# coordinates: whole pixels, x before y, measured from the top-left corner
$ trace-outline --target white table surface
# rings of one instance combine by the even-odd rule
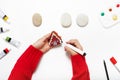
[[[119,0],[0,0],[0,6],[1,10],[5,12],[9,17],[11,22],[11,24],[7,24],[2,20],[0,18],[0,27],[9,28],[10,30],[9,32],[2,34],[0,34],[0,51],[6,47],[11,48],[11,52],[3,58],[0,61],[0,80],[7,80],[8,77],[12,69],[18,58],[19,58],[29,45],[33,43],[38,39],[44,35],[54,30],[59,33],[64,41],[75,38],[79,40],[82,45],[83,45],[84,49],[88,54],[86,57],[86,61],[88,65],[90,73],[91,80],[107,80],[103,64],[103,59],[105,59],[107,66],[110,78],[110,80],[120,80],[120,75],[114,67],[109,60],[113,55],[117,60],[119,65],[120,63],[120,24],[118,24],[113,27],[109,29],[105,29],[101,24],[98,18],[99,13],[100,15],[100,10],[101,10],[108,7],[107,6],[114,3],[119,2]],[[61,47],[54,49],[50,50],[47,54],[45,54],[32,78],[32,80],[70,80],[72,76],[72,70],[71,63],[69,58],[66,54],[63,47]],[[60,19],[62,14],[64,13],[67,12],[71,15],[72,19],[72,24],[70,28],[63,28],[60,23]],[[87,26],[82,28],[83,27],[78,27],[76,23],[76,18],[79,13],[83,13],[89,16],[89,22]],[[7,43],[2,39],[7,36],[9,36],[21,42],[22,46],[18,49]],[[32,17],[34,13],[40,13],[43,21],[41,26],[37,27],[33,26],[32,21]]]

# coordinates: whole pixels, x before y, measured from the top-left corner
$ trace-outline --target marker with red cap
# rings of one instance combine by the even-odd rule
[[[111,57],[110,60],[118,72],[120,73],[120,68],[118,64],[117,63],[116,59],[113,57]]]
[[[10,49],[6,48],[1,52],[0,53],[0,59],[2,59],[5,55],[9,53]]]

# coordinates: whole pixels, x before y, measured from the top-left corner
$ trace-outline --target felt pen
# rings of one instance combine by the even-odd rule
[[[1,59],[7,54],[10,52],[10,49],[6,48],[4,50],[0,52],[0,59]]]
[[[107,67],[105,60],[103,60],[103,62],[106,74],[107,80],[111,80],[109,78]]]
[[[113,57],[111,57],[110,60],[111,62],[119,73],[120,73],[120,68],[115,58]]]
[[[1,9],[0,11],[0,16],[3,20],[9,24],[10,23],[8,19],[8,17]]]
[[[66,46],[70,48],[76,52],[84,56],[86,56],[86,52],[83,51],[75,47],[70,44],[63,43],[65,47]]]
[[[9,29],[6,29],[2,27],[0,27],[0,33],[3,33],[9,31]]]
[[[11,38],[12,37],[6,37],[5,40],[6,41],[11,44],[17,48],[21,47],[20,46],[20,42],[16,40]]]

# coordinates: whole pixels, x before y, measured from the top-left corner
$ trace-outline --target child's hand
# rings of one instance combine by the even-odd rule
[[[50,33],[44,36],[38,40],[33,44],[34,47],[40,50],[44,53],[45,53],[51,49],[50,45],[49,47],[49,42],[48,42],[50,37]]]
[[[72,39],[67,42],[65,43],[70,44],[77,48],[81,50],[83,50],[82,46],[81,45],[78,40],[74,39]],[[65,51],[70,54],[72,55],[76,55],[78,53],[76,52],[70,48],[66,46],[65,47]]]

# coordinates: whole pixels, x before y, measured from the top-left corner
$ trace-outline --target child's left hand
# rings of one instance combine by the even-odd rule
[[[36,41],[33,45],[34,47],[40,50],[44,53],[45,53],[51,49],[50,45],[49,47],[49,42],[48,42],[50,38],[51,33],[50,35],[50,33],[43,36],[43,37]]]

